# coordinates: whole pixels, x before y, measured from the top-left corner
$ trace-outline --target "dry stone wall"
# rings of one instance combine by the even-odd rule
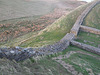
[[[100,48],[98,48],[85,44],[78,42],[77,42],[73,40],[72,39],[71,44],[85,50],[96,54],[100,55]]]
[[[4,58],[4,57],[9,59],[12,60],[20,61],[24,60],[33,56],[38,56],[38,55],[42,56],[43,55],[47,55],[52,54],[57,52],[62,51],[67,48],[70,44],[70,40],[71,42],[71,44],[81,48],[84,49],[86,49],[88,51],[95,52],[93,53],[99,54],[100,54],[100,53],[99,49],[93,47],[89,47],[83,44],[77,43],[79,42],[72,41],[75,37],[75,35],[76,37],[79,31],[80,27],[80,26],[83,22],[83,21],[87,14],[91,11],[93,7],[99,3],[100,3],[100,0],[99,0],[95,2],[94,2],[88,7],[87,8],[78,18],[76,22],[72,28],[70,33],[68,33],[58,42],[52,45],[48,45],[44,47],[36,48],[22,48],[18,47],[12,48],[0,48],[0,58]]]
[[[71,30],[71,33],[75,34],[75,36],[77,36],[79,31],[80,27],[82,24],[84,20],[84,19],[87,15],[92,9],[94,7],[98,4],[100,3],[100,0],[99,0],[95,2],[94,2],[83,11],[83,13],[81,13],[81,14],[77,19],[74,25]]]
[[[98,29],[93,28],[85,26],[82,26],[82,24],[84,20],[87,15],[92,9],[93,7],[100,3],[100,0],[99,0],[95,2],[94,2],[88,7],[86,9],[78,18],[76,22],[73,27],[72,26],[71,33],[73,33],[76,37],[78,34],[79,30],[92,33],[100,35],[100,30]],[[81,43],[71,40],[71,44],[80,48],[88,51],[96,54],[100,55],[100,48],[98,48],[85,44]]]
[[[18,47],[14,48],[0,48],[0,58],[4,58],[4,57],[11,60],[21,61],[31,57],[33,56],[37,56],[48,55],[63,51],[64,50],[70,45],[70,41],[68,41],[74,39],[72,37],[70,38],[68,37],[73,36],[74,38],[73,34],[69,34],[69,32],[62,40],[52,45],[48,45],[44,47],[36,48],[22,48]]]
[[[98,29],[93,28],[86,26],[80,26],[80,30],[86,32],[88,32],[100,35],[100,30]]]

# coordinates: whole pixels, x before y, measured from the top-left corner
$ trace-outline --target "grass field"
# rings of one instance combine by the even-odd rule
[[[100,56],[93,54],[89,52],[87,52],[83,50],[73,46],[71,46],[63,52],[63,54],[67,54],[65,53],[72,51],[77,52],[71,55],[69,56],[71,57],[67,58],[61,59],[67,63],[71,64],[75,69],[76,70],[79,72],[80,72],[84,75],[91,75],[89,74],[94,75],[99,75],[100,73],[100,63],[99,65],[100,59],[97,58],[100,58]],[[90,13],[89,13],[84,21],[83,25],[89,26],[92,27],[99,29],[100,29],[100,25],[98,24],[100,24],[99,19],[100,21],[100,13],[99,15],[100,11],[100,4],[98,4],[98,5],[94,7]],[[97,46],[100,45],[100,35],[98,35],[90,33],[80,31],[76,41],[90,45],[95,47],[99,47]]]
[[[72,27],[76,20],[76,19],[81,12],[88,6],[86,5],[87,6],[83,6],[78,8],[72,12],[68,15],[62,17],[51,25],[49,26],[45,29],[39,32],[38,36],[36,37],[34,37],[20,44],[19,46],[24,47],[36,47],[45,45],[54,43],[58,41],[63,37],[64,37],[65,34],[69,32],[70,32],[71,27]]]
[[[93,34],[91,33],[83,32],[81,31],[78,36],[77,40],[76,41],[90,45],[97,47],[100,45],[100,35]]]
[[[100,74],[100,71],[99,71],[100,70],[100,65],[99,62],[100,62],[100,59],[96,59],[99,58],[100,56],[93,54],[89,52],[87,52],[74,46],[71,46],[67,49],[68,51],[82,51],[82,53],[86,53],[86,54],[77,53],[77,52],[69,57],[68,59],[63,59],[66,63],[69,63],[72,64],[73,66],[78,72],[81,72],[83,75],[89,75],[90,71],[92,71],[94,73],[94,75],[97,75]],[[95,56],[94,58],[93,56]],[[90,54],[88,55],[88,54]],[[87,69],[89,69],[87,70]],[[90,70],[88,71],[88,70]]]
[[[68,64],[72,66],[74,68],[75,68],[76,71],[78,71],[78,73],[82,73],[84,75],[89,75],[91,72],[92,75],[96,75],[100,74],[100,70],[99,72],[100,68],[100,63],[99,65],[100,59],[99,60],[100,56],[97,55],[86,51],[82,49],[78,48],[74,46],[69,46],[67,49],[62,52],[58,53],[58,56],[57,54],[53,56],[52,54],[52,57],[58,57],[56,60],[60,60],[59,59],[59,55],[61,60],[66,62],[66,64]],[[69,55],[70,52],[75,52],[73,53]],[[65,58],[64,59],[65,56],[69,56]],[[61,58],[62,56],[62,60]]]
[[[15,0],[10,0],[10,1],[7,1],[7,0],[0,0],[0,42],[2,42],[1,44],[3,44],[6,43],[8,41],[12,40],[13,39],[26,34],[30,32],[33,32],[33,31],[38,31],[42,29],[45,28],[46,25],[40,26],[40,23],[37,24],[36,22],[42,21],[41,20],[37,20],[39,18],[44,15],[53,12],[56,7],[53,3],[55,3],[55,2],[53,2],[51,3],[51,2],[49,3],[49,2],[43,0],[38,0],[38,1],[37,0],[17,0],[16,2]],[[46,20],[45,21],[43,19],[42,22],[44,22],[45,24]],[[37,29],[37,25],[39,25],[40,27],[38,27],[38,29]],[[3,21],[2,21],[3,20]],[[47,21],[48,22],[48,21]],[[43,27],[44,26],[44,27]]]
[[[0,0],[0,22],[2,20],[13,19],[11,18],[16,18],[25,17],[38,15],[36,16],[41,15],[43,15],[48,13],[52,11],[55,7],[56,6],[52,3],[48,3],[47,1],[41,0],[36,1],[38,0],[16,0],[18,1],[14,0],[9,0],[11,1],[5,0]]]
[[[52,0],[54,1],[48,0],[49,1],[43,0],[18,0],[16,1],[10,0],[8,3],[7,0],[0,0],[1,1],[0,10],[1,8],[0,17],[0,18],[5,20],[1,21],[0,22],[0,47],[2,44],[3,48],[4,46],[8,46],[9,43],[9,46],[18,46],[19,45],[27,40],[31,39],[32,37],[32,39],[38,35],[34,35],[36,34],[40,31],[44,29],[48,26],[50,25],[56,20],[66,13],[68,14],[70,11],[74,9],[80,5],[84,4],[84,2],[71,1],[61,0],[63,1],[57,0]],[[33,43],[32,43],[28,46],[31,46],[32,48]],[[50,44],[53,44],[51,43],[53,42],[49,41]],[[46,41],[42,42],[42,43],[46,43],[44,42]],[[58,33],[61,31],[56,32]],[[60,39],[62,37],[61,35]],[[34,45],[37,46],[37,45],[38,44]],[[64,36],[63,33],[62,35]],[[16,6],[17,5],[19,6]],[[4,19],[5,18],[7,19]],[[13,45],[12,44],[13,42]],[[4,45],[5,44],[7,45]]]
[[[54,60],[52,60],[52,58],[61,56],[63,57],[65,55],[67,56],[69,53],[73,51],[76,52],[76,53],[70,55],[70,57],[65,59],[66,58],[62,58],[62,62],[63,61],[66,61],[64,62],[68,63],[74,67],[76,71],[77,71],[83,74],[84,75],[89,75],[89,73],[93,72],[94,75],[96,75],[100,74],[100,63],[99,65],[100,59],[99,60],[100,56],[93,54],[89,52],[87,52],[74,46],[69,46],[67,49],[62,52],[55,54],[43,57],[34,58],[34,57],[31,58],[21,62],[10,61],[6,59],[0,59],[0,74],[3,75],[7,75],[5,74],[9,75],[13,74],[14,75],[38,75],[36,74],[41,75],[71,75],[65,68]],[[77,53],[79,52],[80,52],[82,53]],[[58,58],[57,60],[59,60]]]
[[[54,61],[50,59],[45,58],[41,58],[43,59],[36,61],[38,62],[33,62],[32,59],[29,59],[22,62],[17,63],[17,62],[6,60],[8,59],[0,59],[0,75],[63,75],[68,74],[66,75],[71,75],[69,72],[58,63],[57,63]]]
[[[100,70],[99,72],[100,68],[100,64],[97,62],[100,62],[100,60],[99,60],[88,55],[77,53],[72,55],[71,56],[71,57],[67,59],[62,59],[67,63],[68,63],[72,64],[75,69],[79,72],[80,72],[84,75],[89,75],[90,72],[92,72],[92,74],[96,75],[100,74]]]
[[[99,9],[100,5],[100,4],[99,4],[95,6],[92,10],[87,16],[84,21],[83,25],[89,26],[92,27],[99,29],[100,29],[100,13],[99,15],[100,11],[100,7]]]
[[[19,62],[11,61],[8,60],[4,58],[5,59],[0,59],[0,75],[70,75],[72,74],[68,72],[68,70],[63,67],[60,63],[56,62],[57,61],[52,59],[58,57],[60,57],[60,59],[74,68],[78,73],[82,73],[84,75],[99,75],[100,73],[100,63],[99,65],[100,60],[100,56],[97,55],[86,51],[84,50],[71,45],[67,48],[67,49],[61,52],[50,55],[40,57],[36,58],[33,57],[24,61]],[[32,33],[32,32],[29,33],[19,37],[11,41],[9,41],[4,45],[2,46],[13,46],[30,47],[36,47],[45,45],[50,44],[51,44],[58,41],[67,33],[68,33],[76,20],[76,19],[81,13],[88,5],[86,5],[81,7],[80,7],[73,11],[68,15],[62,17],[54,23],[43,30],[39,32]],[[93,34],[84,32],[80,32],[76,41],[77,41],[91,45],[97,47],[100,42],[100,36],[98,35]],[[66,56],[66,58],[63,57]],[[70,53],[73,52],[75,53]],[[59,60],[58,58],[57,60]]]
[[[100,7],[99,9],[100,5],[100,4],[99,4],[95,6],[92,10],[87,16],[84,21],[83,24],[84,25],[95,28],[100,29],[100,13],[99,15],[100,11]],[[91,45],[97,47],[99,47],[100,43],[100,35],[96,35],[91,33],[84,32],[80,32],[78,36],[78,37],[77,41],[80,42]]]

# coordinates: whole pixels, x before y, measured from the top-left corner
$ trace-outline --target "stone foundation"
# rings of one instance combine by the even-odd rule
[[[93,28],[85,26],[80,26],[80,30],[86,32],[92,33],[100,35],[100,30],[98,29]]]
[[[93,53],[100,55],[100,48],[98,48],[85,44],[72,40],[71,43],[73,45],[80,48]]]

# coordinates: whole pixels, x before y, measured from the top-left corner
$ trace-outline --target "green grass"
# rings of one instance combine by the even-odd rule
[[[79,51],[83,53],[87,53],[85,54],[77,53],[71,55],[69,58],[63,59],[62,60],[66,62],[67,63],[68,63],[74,67],[76,71],[80,72],[84,75],[89,75],[90,72],[86,70],[86,68],[91,69],[93,71],[94,75],[96,75],[100,74],[100,70],[99,72],[100,68],[100,63],[99,65],[100,59],[96,59],[99,58],[100,58],[100,56],[92,53],[90,52],[88,52],[84,50],[79,48],[72,45],[70,46],[65,50],[56,54],[50,55],[49,54],[49,58],[57,57],[61,55],[63,55],[63,56],[67,54],[67,53],[71,51],[75,51],[75,52]],[[89,55],[85,55],[87,54],[91,54]]]
[[[38,0],[25,1],[27,0],[19,0],[15,1],[11,0],[10,1],[4,0],[0,0],[1,2],[0,1],[0,6],[2,9],[0,11],[0,15],[1,13],[0,17],[0,21],[5,20],[16,18],[25,17],[33,16],[38,15],[36,16],[41,15],[43,15],[48,13],[52,11],[55,7],[54,3],[56,2],[51,3],[46,1],[40,0],[36,1]]]
[[[25,47],[36,47],[45,45],[50,44],[52,44],[57,41],[61,39],[64,35],[63,31],[57,31],[53,32],[46,32],[41,35],[30,39],[24,42],[20,45],[18,46]]]
[[[69,64],[73,65],[74,68],[79,72],[83,73],[85,75],[90,75],[88,73],[90,72],[86,70],[86,68],[91,69],[95,75],[100,74],[100,63],[99,65],[100,60],[96,59],[91,56],[78,53],[71,55],[71,57],[67,59],[62,59],[67,63],[71,63]]]
[[[89,52],[83,49],[81,49],[75,46],[71,45],[67,48],[67,49],[63,51],[63,54],[66,54],[66,52],[73,51],[79,51],[87,53],[93,55],[97,57],[100,57],[99,55]]]
[[[34,16],[24,17],[23,17],[11,19],[0,21],[0,24],[17,24],[19,22],[28,21],[26,20],[30,21],[28,20],[32,21],[37,19],[43,15],[32,15]]]
[[[70,46],[65,50],[56,54],[49,55],[48,58],[50,58],[57,57],[61,55],[62,56],[66,55],[71,51],[73,51],[77,53],[71,54],[69,58],[65,58],[61,60],[66,61],[64,62],[68,63],[74,67],[76,71],[80,72],[84,75],[89,75],[89,71],[86,70],[86,68],[91,69],[93,71],[94,75],[96,75],[100,74],[100,70],[99,72],[100,68],[100,63],[99,65],[100,59],[97,58],[100,58],[100,56],[92,53],[90,52],[88,52],[84,50],[77,47],[70,45],[72,46]],[[78,53],[77,52],[78,51],[82,52],[82,53]],[[87,53],[85,54],[81,54],[83,53]]]
[[[48,55],[45,57],[50,58],[57,57],[61,55],[67,55],[65,54],[71,51],[81,51],[81,52],[90,54],[95,56],[99,58],[100,56],[96,54],[89,52],[85,50],[72,45],[69,45],[71,46],[67,46],[69,47],[61,52],[59,52],[54,54]]]
[[[87,53],[92,55],[98,58],[100,57],[100,56],[93,54],[89,52],[87,52],[74,46],[69,46],[67,49],[62,52],[58,53],[55,55],[51,55],[43,57],[38,57],[40,58],[36,60],[34,57],[31,58],[23,61],[21,62],[10,61],[6,59],[0,59],[0,75],[19,75],[17,74],[22,75],[37,75],[35,74],[42,75],[71,75],[65,68],[55,61],[51,59],[54,57],[56,57],[60,55],[64,55],[69,52],[72,51],[79,51]],[[68,59],[61,59],[64,61],[67,63],[68,63],[74,67],[76,71],[77,70],[79,72],[83,73],[84,75],[88,75],[88,71],[87,73],[86,68],[88,68],[92,69],[94,74],[97,75],[99,73],[100,67],[100,63],[99,65],[100,60],[98,60],[91,56],[83,54],[78,53],[74,53],[76,54],[72,54]],[[80,68],[79,64],[83,65]]]
[[[84,21],[83,25],[89,26],[92,27],[99,29],[100,29],[100,13],[99,15],[100,11],[100,7],[99,9],[100,5],[100,4],[99,4],[95,6],[92,10],[87,16]]]
[[[44,25],[45,24],[40,24],[40,22],[42,22],[40,18],[40,16],[44,16],[42,15],[53,12],[54,8],[56,8],[59,6],[56,6],[57,4],[62,3],[63,5],[63,2],[65,7],[66,5],[66,9],[65,10],[69,9],[72,10],[71,8],[67,8],[66,4],[65,3],[66,0],[59,1],[61,0],[51,2],[47,1],[43,1],[39,0],[38,1],[34,0],[30,1],[25,1],[21,0],[15,1],[10,0],[9,2],[6,0],[1,0],[1,5],[0,5],[2,8],[7,8],[4,10],[1,12],[0,13],[4,13],[1,15],[7,14],[10,12],[6,12],[6,9],[9,10],[10,7],[7,7],[7,5],[11,6],[14,12],[15,11],[14,15],[15,13],[16,15],[16,11],[20,12],[22,14],[24,10],[26,11],[27,8],[27,10],[28,11],[23,13],[25,14],[22,15],[26,14],[24,15],[31,14],[29,15],[31,16],[24,16],[20,17],[19,19],[19,17],[15,17],[15,19],[13,19],[13,13],[10,17],[11,19],[5,20],[0,22],[0,24],[4,24],[5,26],[6,27],[1,27],[0,30],[0,34],[2,33],[1,37],[0,38],[2,43],[0,43],[0,47],[11,46],[9,47],[13,46],[30,47],[35,47],[42,46],[50,44],[52,44],[58,41],[67,33],[68,33],[75,22],[75,21],[78,16],[88,5],[84,6],[81,7],[76,9],[74,13],[74,11],[72,12],[67,16],[62,17],[62,18],[50,26],[45,29],[45,30],[38,32],[40,33],[34,32],[36,33],[32,32],[32,30],[36,30],[35,25],[43,25],[45,26],[40,26],[44,28],[49,25],[44,21],[50,22],[46,20],[42,20],[47,24]],[[71,4],[76,5],[72,3],[76,3],[77,6],[77,2],[76,1],[74,2],[69,1],[68,3]],[[35,9],[31,11],[33,12],[28,13],[26,13],[29,12],[30,8],[31,7],[34,7],[32,8],[31,9]],[[10,34],[6,35],[7,31],[11,31]],[[34,15],[33,13],[34,11],[37,14],[39,15]],[[3,32],[5,32],[4,39],[3,36]],[[17,6],[19,7],[14,7],[12,6],[16,6],[16,4],[18,4]],[[41,41],[40,39],[42,36],[43,40]],[[24,29],[22,30],[22,32],[20,28]],[[6,19],[7,19],[8,16],[6,16]],[[33,35],[35,34],[37,33],[37,35]],[[26,30],[26,31],[23,30],[27,29]],[[46,10],[45,12],[43,11]],[[31,13],[33,14],[32,16]],[[16,16],[15,14],[14,16]],[[42,30],[42,28],[40,29]],[[31,37],[30,35],[31,33]],[[48,38],[49,36],[49,40]],[[17,9],[14,9],[15,8]],[[40,11],[42,12],[39,12]],[[38,12],[40,13],[37,13]],[[32,28],[33,27],[35,28]]]
[[[50,59],[43,58],[42,60],[38,60],[38,61],[33,63],[30,59],[29,61],[29,59],[22,62],[17,63],[17,62],[10,61],[6,59],[0,59],[0,75],[67,75],[65,74],[70,75],[71,75],[68,71],[59,64],[54,61]]]
[[[30,38],[37,36],[36,34],[39,32],[31,32],[29,33],[28,33],[23,36],[18,37],[18,38],[11,40],[7,40],[9,41],[2,43],[4,42],[0,42],[0,47],[5,47],[6,46],[7,48],[9,44],[10,47],[14,47],[17,46],[22,42]]]
[[[0,40],[0,45],[2,45],[10,41],[13,42],[10,40],[12,40],[21,36],[29,33],[30,34],[29,32],[32,32],[32,27],[34,26],[33,24],[34,22],[32,21],[35,21],[41,17],[42,16],[53,12],[56,7],[55,4],[54,6],[55,1],[51,3],[51,2],[39,0],[38,1],[36,0],[19,0],[15,1],[11,0],[10,1],[4,0],[0,0],[0,9],[1,7],[0,14],[0,25],[4,24],[5,25],[4,27],[0,27],[0,39],[2,39],[3,41]],[[28,31],[21,31],[22,27],[25,27],[26,29],[30,28],[30,30]],[[2,32],[5,32],[6,34],[6,31],[11,31],[10,34],[7,35]],[[16,32],[17,31],[20,33],[16,34]],[[28,21],[32,22],[30,23],[26,22]],[[30,25],[31,23],[31,26],[28,27],[28,25]],[[33,30],[36,31],[36,29]],[[22,22],[21,24],[19,23]],[[4,34],[3,36],[1,35]],[[47,21],[46,19],[45,21]],[[37,25],[36,23],[35,25]]]
[[[69,58],[63,59],[62,60],[66,62],[67,63],[68,63],[74,67],[76,71],[83,73],[83,75],[89,75],[89,72],[85,69],[87,68],[92,69],[92,70],[94,74],[95,75],[96,75],[100,74],[100,70],[99,72],[100,68],[100,63],[99,65],[100,59],[96,59],[99,58],[100,58],[100,56],[86,51],[77,47],[70,45],[72,46],[70,46],[65,50],[64,50],[61,55],[61,53],[57,56],[62,55],[67,55],[65,54],[71,51],[79,51],[83,53],[87,53],[85,54],[77,53],[72,54]],[[90,54],[90,55],[85,55],[88,54]],[[91,55],[92,55],[93,56],[89,56]],[[93,57],[94,56],[96,57]],[[80,65],[81,65],[81,66],[80,67]]]
[[[0,75],[71,75],[65,68],[51,58],[56,57],[60,55],[64,55],[69,52],[72,51],[80,51],[84,53],[91,54],[89,55],[78,53],[73,54],[67,59],[62,59],[62,60],[71,65],[79,72],[83,73],[83,75],[89,75],[89,71],[86,70],[86,68],[91,69],[93,71],[94,75],[96,75],[100,74],[100,63],[99,65],[100,60],[95,58],[100,58],[100,56],[97,55],[86,51],[84,50],[71,45],[65,50],[56,54],[53,54],[40,59],[41,60],[35,60],[32,58],[26,60],[22,62],[18,62],[18,63],[14,61],[10,61],[6,59],[0,59]],[[16,46],[18,45],[22,47],[36,47],[45,45],[49,44],[53,44],[55,42],[59,41],[66,33],[70,32],[70,30],[76,20],[76,19],[81,12],[87,7],[85,6],[80,8],[79,8],[72,12],[68,15],[63,17],[54,23],[50,26],[43,30],[39,32],[33,33],[31,32],[23,36],[18,37],[18,38],[11,41],[9,41],[4,45],[2,46]],[[98,35],[93,34],[84,32],[80,32],[78,37],[77,41],[84,43],[84,40],[91,41],[89,42],[94,42],[94,44],[86,43],[87,44],[97,47],[100,42],[100,36]],[[26,38],[27,40],[21,43],[21,41],[25,40]],[[95,57],[93,57],[94,55]],[[93,56],[90,56],[91,55]]]
[[[19,45],[19,46],[24,47],[37,47],[46,45],[51,44],[52,44],[58,41],[62,38],[63,38],[66,33],[70,32],[70,30],[75,22],[77,18],[88,5],[86,5],[81,7],[80,7],[73,11],[68,15],[62,17],[51,25],[49,26],[45,29],[39,32],[39,35],[24,42]]]
[[[100,35],[93,34],[91,33],[83,32],[81,31],[78,36],[78,39],[76,41],[90,45],[97,47],[98,47],[98,46],[100,43]]]

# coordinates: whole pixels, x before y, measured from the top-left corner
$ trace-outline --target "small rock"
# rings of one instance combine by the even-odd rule
[[[70,67],[70,70],[72,71],[76,70],[74,68]]]
[[[18,49],[21,47],[17,46],[14,48]]]
[[[100,37],[99,35],[96,36],[97,38]]]
[[[87,35],[89,36],[91,34],[88,33]]]
[[[73,75],[77,75],[79,73],[77,71],[73,71],[72,73]]]
[[[94,42],[88,41],[88,43],[93,44],[94,44]]]
[[[100,48],[100,44],[99,43],[98,48]]]
[[[81,73],[77,74],[80,75],[84,75]]]
[[[86,39],[85,41],[84,39],[84,43],[87,43]]]
[[[12,53],[16,53],[14,51],[10,51]]]

